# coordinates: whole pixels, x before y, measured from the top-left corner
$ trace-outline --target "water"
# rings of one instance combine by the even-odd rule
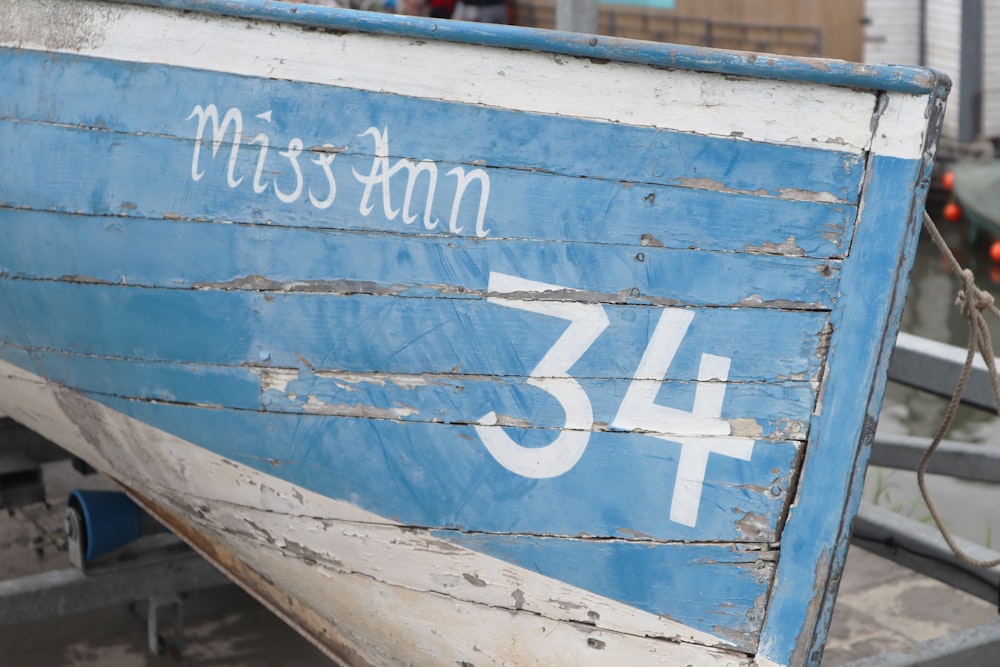
[[[902,331],[965,348],[968,343],[968,323],[954,304],[960,286],[928,235],[922,232],[901,324]],[[1000,521],[1000,486],[928,475],[928,485],[935,503],[949,528],[956,534],[1000,551]],[[880,432],[932,437],[944,418],[948,401],[891,382],[887,389],[879,425]],[[974,271],[978,288],[991,292],[1000,303],[1000,265],[989,260],[989,249],[992,239],[980,232],[978,236],[967,221],[951,223],[945,221],[938,204],[927,208],[961,265]],[[867,474],[864,499],[922,521],[933,522],[916,486],[916,473],[872,466]],[[962,406],[946,439],[1000,448],[1000,417]],[[994,347],[1000,354],[1000,319],[986,315],[993,334]]]

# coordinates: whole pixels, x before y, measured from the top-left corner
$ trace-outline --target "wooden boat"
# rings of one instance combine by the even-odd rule
[[[292,4],[178,0],[132,4],[1,0],[0,138],[6,168],[0,188],[0,409],[90,462],[343,665],[814,665],[819,663],[861,487],[916,242],[948,81],[928,70],[800,59],[336,10]]]

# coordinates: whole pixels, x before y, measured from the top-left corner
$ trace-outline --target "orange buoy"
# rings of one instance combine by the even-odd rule
[[[954,182],[955,176],[953,172],[949,171],[944,173],[941,180],[942,187],[947,191],[952,191],[954,186]]]
[[[944,218],[948,221],[955,222],[961,219],[963,215],[962,207],[955,201],[950,201],[944,206],[943,211]]]
[[[989,253],[990,259],[994,262],[1000,263],[1000,240],[993,242],[990,247]]]

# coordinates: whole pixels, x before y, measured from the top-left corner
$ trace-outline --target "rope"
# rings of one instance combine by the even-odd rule
[[[976,287],[972,271],[961,267],[928,214],[924,212],[924,226],[942,255],[949,263],[954,273],[961,280],[962,288],[958,293],[956,304],[970,325],[966,359],[955,390],[950,400],[946,414],[931,444],[923,456],[917,469],[918,484],[925,502],[944,539],[957,558],[974,567],[990,568],[1000,565],[1000,558],[984,561],[971,557],[960,548],[945,525],[930,495],[925,483],[926,470],[932,457],[952,425],[970,376],[975,355],[977,350],[988,368],[996,405],[1000,410],[1000,376],[997,371],[990,331],[982,311],[987,311],[1000,318],[1000,311],[995,304],[992,295]]]

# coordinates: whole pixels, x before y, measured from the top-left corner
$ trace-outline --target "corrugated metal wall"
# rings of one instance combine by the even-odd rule
[[[870,63],[914,65],[920,64],[921,0],[867,0],[865,8],[864,47],[863,60]]]
[[[866,0],[865,11],[868,22],[865,31],[864,60],[870,63],[922,64],[947,73],[953,82],[943,129],[943,138],[968,142],[984,139],[1000,139],[1000,0],[978,0],[979,5],[958,0]],[[920,20],[921,10],[926,12],[923,61],[920,52],[921,25]],[[966,21],[963,34],[963,7],[971,7],[971,19]],[[981,9],[981,20],[975,18]]]
[[[1000,137],[1000,0],[984,0],[984,33],[983,52],[984,60],[983,83],[983,104],[982,115],[984,136],[990,138]]]
[[[944,120],[943,135],[949,138],[957,138],[959,131],[959,104],[961,84],[961,13],[962,0],[927,0],[927,20],[926,55],[926,66],[945,72],[952,78],[953,86],[948,103],[948,109]]]

